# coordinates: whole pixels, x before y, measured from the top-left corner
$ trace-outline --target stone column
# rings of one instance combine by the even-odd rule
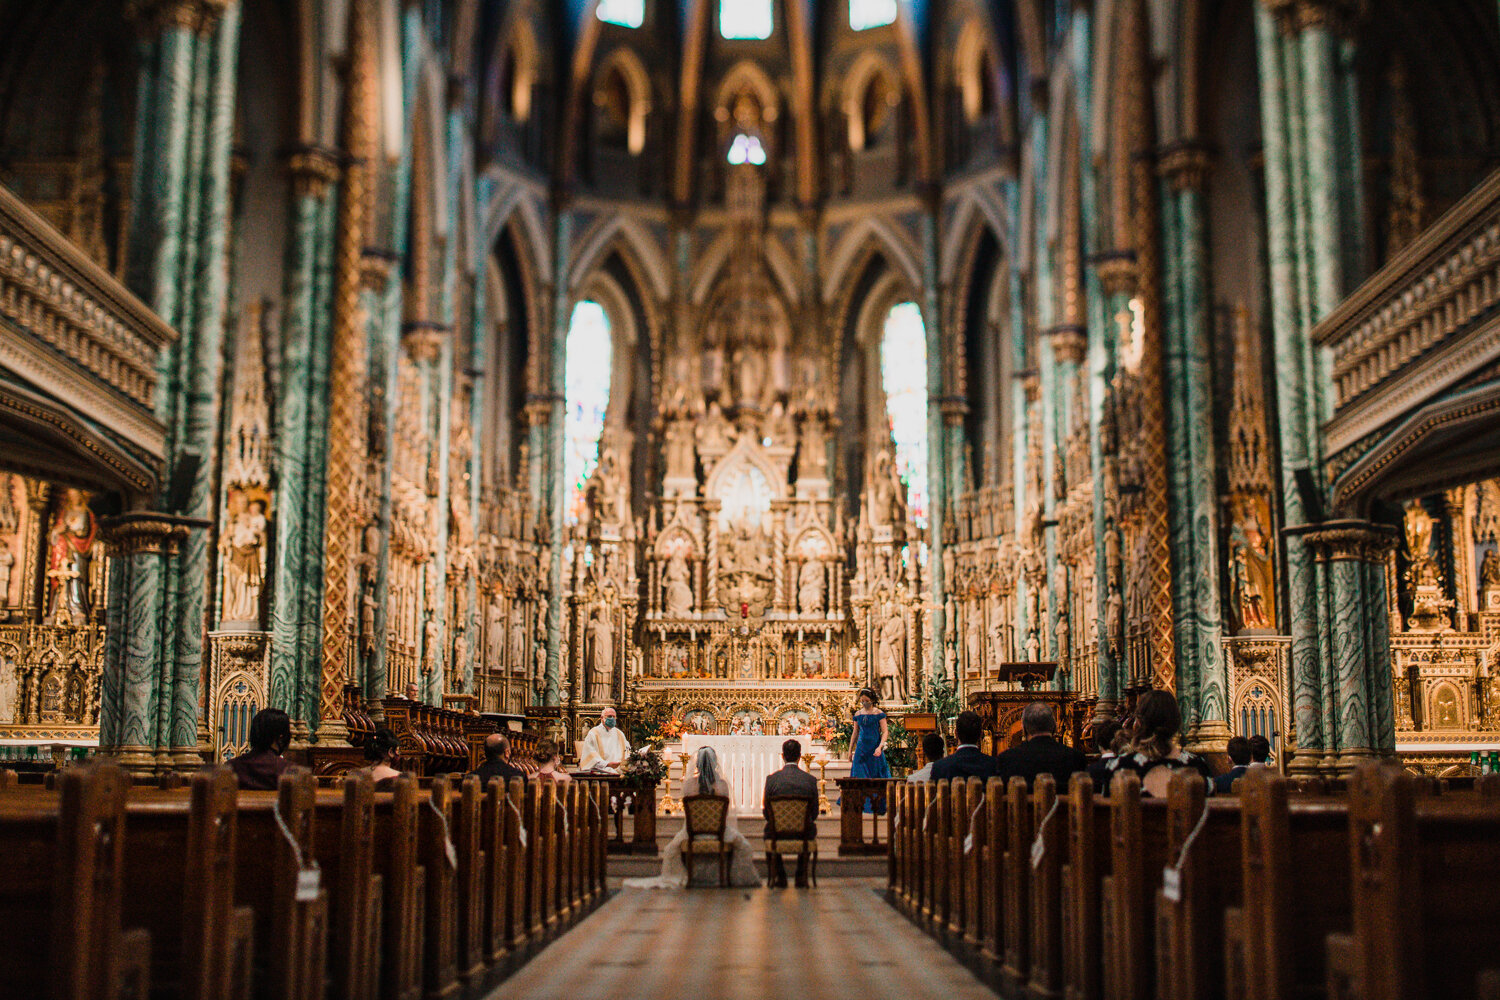
[[[1392,527],[1350,519],[1288,529],[1288,534],[1298,534],[1328,578],[1330,600],[1320,603],[1317,626],[1329,639],[1331,687],[1325,692],[1332,725],[1320,748],[1324,770],[1345,772],[1364,759],[1392,757],[1395,751],[1395,727],[1392,676],[1389,666],[1389,634],[1386,627],[1386,567],[1399,536]]]
[[[161,597],[184,543],[196,530],[210,527],[206,521],[158,513],[131,513],[104,522],[104,539],[110,555],[110,593],[100,715],[100,750],[130,770],[141,774],[178,765],[171,736],[188,723],[196,730],[196,700],[183,720],[183,706],[177,703],[175,662],[163,656],[163,648],[170,633],[181,626]]]
[[[1179,691],[1189,747],[1196,750],[1220,750],[1231,734],[1228,723],[1227,666],[1223,655],[1218,530],[1218,491],[1213,419],[1213,401],[1205,197],[1210,158],[1203,146],[1190,142],[1166,151],[1159,166],[1166,182],[1163,200],[1163,232],[1165,249],[1166,393],[1170,408],[1174,552]]]
[[[1346,244],[1351,257],[1362,242],[1354,180],[1358,175],[1359,143],[1349,88],[1337,89],[1333,66],[1350,58],[1329,30],[1354,15],[1354,3],[1343,0],[1263,0],[1256,13],[1265,174],[1271,312],[1276,368],[1279,447],[1286,542],[1286,630],[1292,637],[1291,699],[1298,751],[1290,766],[1293,771],[1312,772],[1337,765],[1338,720],[1331,694],[1337,686],[1331,637],[1320,631],[1320,609],[1332,602],[1348,606],[1349,596],[1337,590],[1349,583],[1347,569],[1341,569],[1330,593],[1329,564],[1315,561],[1307,545],[1309,524],[1325,501],[1321,428],[1328,410],[1325,367],[1307,332],[1342,298]],[[1368,670],[1389,680],[1389,646],[1369,649]],[[1314,485],[1310,495],[1298,483],[1298,471]]]

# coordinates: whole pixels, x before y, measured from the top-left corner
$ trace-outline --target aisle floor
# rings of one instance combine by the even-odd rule
[[[772,997],[932,1000],[992,1000],[996,996],[957,961],[888,905],[876,890],[877,880],[844,880],[812,890],[620,890],[609,902],[536,956],[491,995],[490,1000],[730,1000]]]

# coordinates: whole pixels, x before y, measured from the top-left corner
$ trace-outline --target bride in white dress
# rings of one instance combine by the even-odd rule
[[[666,847],[663,855],[661,875],[649,878],[624,879],[623,885],[628,888],[650,888],[683,889],[688,886],[688,874],[683,858],[683,847],[687,836],[685,823]],[[762,881],[754,865],[752,847],[743,834],[737,829],[732,801],[725,823],[724,840],[732,846],[730,881],[734,887],[752,887],[761,885]],[[683,797],[701,794],[714,794],[729,797],[729,786],[719,767],[715,750],[706,746],[699,749],[694,759],[695,771],[683,781],[681,793]],[[699,855],[695,865],[695,883],[718,885],[719,866],[717,858],[710,854]]]

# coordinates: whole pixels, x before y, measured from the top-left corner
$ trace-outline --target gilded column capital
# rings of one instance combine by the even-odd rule
[[[138,512],[105,519],[101,523],[103,539],[110,554],[114,556],[128,556],[140,554],[175,555],[193,530],[210,528],[210,521],[151,512]]]
[[[337,151],[323,147],[308,145],[296,148],[287,156],[287,166],[292,178],[295,193],[299,196],[308,196],[319,199],[325,196],[330,186],[338,181],[341,175],[341,157]]]
[[[1063,324],[1049,328],[1045,333],[1051,344],[1055,360],[1059,363],[1081,364],[1086,356],[1087,344],[1086,328],[1076,324]]]
[[[135,23],[143,35],[150,37],[169,29],[178,29],[207,34],[214,30],[231,0],[131,0],[126,9],[127,18]]]
[[[1353,561],[1382,564],[1399,541],[1399,533],[1391,526],[1355,519],[1341,519],[1313,524],[1289,527],[1283,533],[1289,536],[1300,536],[1314,551],[1318,560],[1326,562]]]
[[[386,288],[398,261],[398,257],[394,252],[367,247],[363,253],[361,263],[361,273],[362,285],[367,291],[378,292]]]
[[[1206,183],[1208,172],[1212,164],[1212,155],[1206,146],[1197,140],[1187,140],[1162,150],[1158,162],[1158,169],[1161,175],[1167,179],[1173,191],[1180,192],[1185,190],[1202,191]]]
[[[402,332],[402,345],[414,362],[435,362],[440,359],[442,348],[451,333],[450,328],[442,324],[423,321],[414,321],[404,324]]]
[[[961,397],[951,396],[945,396],[934,400],[941,414],[945,426],[953,427],[962,425],[969,412],[969,406],[967,400]]]
[[[1307,28],[1322,28],[1341,34],[1352,34],[1354,28],[1367,14],[1367,0],[1262,0],[1275,19],[1279,29],[1286,34],[1296,34]]]
[[[1090,263],[1094,268],[1106,295],[1133,295],[1137,289],[1139,270],[1135,252],[1126,250],[1100,252],[1090,258]]]

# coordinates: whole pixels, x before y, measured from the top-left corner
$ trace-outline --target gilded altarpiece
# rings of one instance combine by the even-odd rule
[[[98,519],[90,507],[90,496],[83,491],[0,472],[0,741],[13,744],[46,741],[97,741],[105,632],[103,623],[109,567]]]

